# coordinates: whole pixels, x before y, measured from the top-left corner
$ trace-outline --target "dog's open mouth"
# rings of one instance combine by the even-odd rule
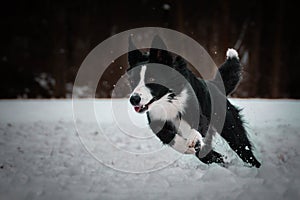
[[[156,98],[155,97],[151,99],[147,104],[143,105],[134,106],[135,111],[139,113],[142,113],[148,110],[149,106],[155,101],[156,101]]]
[[[148,111],[148,106],[146,105],[142,105],[138,106],[134,106],[135,111],[139,113],[142,113],[146,111],[147,109]]]

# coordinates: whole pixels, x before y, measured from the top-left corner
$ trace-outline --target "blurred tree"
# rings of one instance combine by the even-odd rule
[[[218,66],[224,61],[227,48],[234,47],[238,49],[245,69],[244,78],[240,86],[233,96],[238,97],[259,97],[276,98],[281,97],[300,98],[298,71],[299,73],[298,58],[300,54],[298,34],[296,28],[298,16],[296,6],[291,2],[286,2],[282,0],[268,1],[215,0],[207,1],[159,0],[155,1],[145,0],[120,1],[116,0],[106,1],[91,0],[55,1],[50,0],[40,1],[36,0],[26,1],[11,0],[3,2],[0,11],[0,24],[3,28],[0,34],[0,74],[1,98],[31,97],[30,98],[42,97],[46,98],[53,97],[59,98],[69,96],[71,86],[77,71],[86,55],[98,44],[107,38],[117,33],[134,28],[148,26],[165,27],[183,32],[197,41],[209,52]],[[100,97],[109,97],[114,85],[125,70],[127,62],[125,57],[108,68],[107,73],[101,79],[105,87],[97,90]]]

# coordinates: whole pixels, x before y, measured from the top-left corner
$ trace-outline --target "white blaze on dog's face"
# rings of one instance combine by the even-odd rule
[[[150,74],[148,69],[147,76],[146,74],[147,68],[146,64],[141,66],[135,67],[132,69],[130,79],[131,77],[131,85],[133,89],[133,91],[130,98],[130,103],[133,105],[136,112],[141,113],[147,111],[152,103],[160,98],[168,92],[168,89],[162,86],[159,86],[159,84],[151,83],[155,80],[154,79]]]
[[[146,105],[153,97],[151,94],[151,93],[150,89],[146,87],[145,81],[146,65],[143,65],[141,68],[139,75],[139,77],[140,79],[138,84],[134,90],[132,94],[133,95],[138,95],[140,97],[140,101],[138,105],[134,105],[135,107],[142,106]]]

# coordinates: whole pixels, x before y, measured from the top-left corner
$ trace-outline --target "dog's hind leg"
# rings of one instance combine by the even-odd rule
[[[200,139],[198,145],[195,145],[195,148],[197,152],[197,157],[200,158],[204,158],[212,149],[212,144],[213,136],[217,133],[215,129],[213,127],[209,127],[209,128],[205,136],[205,137]],[[200,136],[200,133],[199,134]]]
[[[196,156],[204,163],[209,164],[214,163],[225,164],[224,160],[224,156],[212,150],[212,144],[213,136],[217,133],[215,129],[213,127],[209,127],[207,132],[206,135],[202,141],[199,146],[201,147],[197,148],[197,146],[195,146],[196,150]]]
[[[243,122],[239,113],[239,110],[235,107],[228,101],[227,102],[227,110],[226,117],[223,129],[221,135],[228,143],[230,147],[234,150],[243,161],[252,165],[258,168],[261,164],[257,160],[253,154],[252,150],[252,146],[247,136],[246,130],[245,129],[243,125]]]
[[[225,164],[224,160],[224,156],[217,152],[213,150],[212,150],[204,157],[200,158],[198,155],[199,152],[196,152],[196,156],[200,159],[199,160],[206,164],[216,163],[221,164]]]

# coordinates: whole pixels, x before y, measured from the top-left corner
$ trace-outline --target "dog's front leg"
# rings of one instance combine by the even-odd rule
[[[197,153],[196,152],[197,157],[202,158],[206,156],[212,149],[212,144],[213,136],[217,133],[215,129],[213,127],[209,127],[208,132],[207,132],[205,137],[200,139],[198,143],[197,142],[198,146],[193,147],[195,148]],[[201,136],[199,132],[197,132],[200,136]],[[193,142],[194,145],[195,142]]]

